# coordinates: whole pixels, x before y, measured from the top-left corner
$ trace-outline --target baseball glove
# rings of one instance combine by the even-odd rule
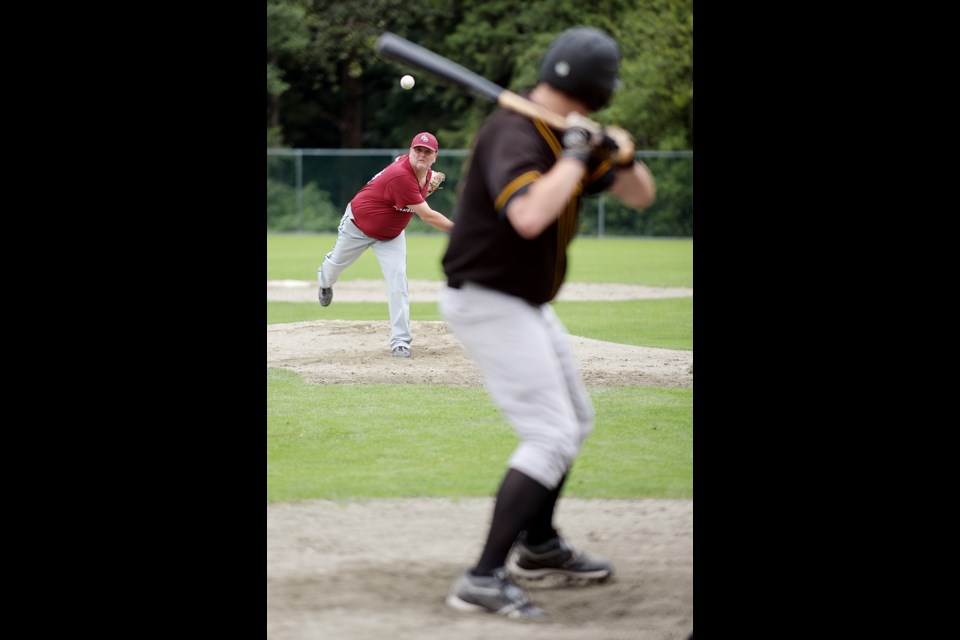
[[[433,171],[428,188],[428,196],[438,189],[442,189],[441,185],[445,178],[446,177],[444,173],[437,171]]]

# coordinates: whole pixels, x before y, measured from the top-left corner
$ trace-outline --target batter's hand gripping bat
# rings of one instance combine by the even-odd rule
[[[566,128],[566,118],[506,89],[452,61],[393,33],[383,32],[376,41],[376,51],[383,55],[415,68],[428,72],[469,90],[483,98],[495,102],[504,108],[519,113],[528,117],[542,120],[552,127],[562,130]],[[618,163],[626,163],[633,160],[635,153],[635,147],[621,136],[617,141],[620,145],[616,154]]]

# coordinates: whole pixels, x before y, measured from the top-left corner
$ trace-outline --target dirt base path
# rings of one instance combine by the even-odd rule
[[[621,300],[690,297],[694,294],[692,289],[679,287],[654,287],[638,285],[594,283],[565,283],[558,294],[557,300]],[[386,299],[386,286],[383,280],[345,280],[337,283],[334,288],[334,300],[351,302],[382,301]],[[317,281],[289,280],[267,281],[267,300],[297,302],[317,302]],[[435,302],[444,283],[438,281],[408,280],[408,290],[411,302]]]

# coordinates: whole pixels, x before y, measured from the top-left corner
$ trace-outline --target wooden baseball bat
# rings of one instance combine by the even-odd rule
[[[390,32],[383,32],[376,41],[376,52],[412,67],[428,72],[469,90],[482,98],[495,102],[504,108],[519,113],[528,117],[542,120],[552,127],[562,130],[566,128],[566,118],[502,87],[449,59]],[[618,162],[628,162],[635,156],[635,149],[632,144],[628,145],[621,140],[617,140],[629,148],[619,147],[617,154]]]

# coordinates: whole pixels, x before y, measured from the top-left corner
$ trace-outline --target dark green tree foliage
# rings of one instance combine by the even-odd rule
[[[338,226],[343,211],[334,208],[328,193],[318,190],[315,184],[309,183],[302,188],[300,195],[300,207],[297,206],[297,195],[295,187],[280,181],[267,179],[267,229],[271,231],[286,232],[328,232]]]
[[[692,149],[692,0],[602,0],[587,6],[573,0],[545,0],[524,6],[505,0],[490,0],[480,3],[434,0],[412,3],[401,0],[267,0],[268,127],[279,127],[286,145],[303,148],[392,148],[405,145],[411,130],[431,129],[447,148],[465,148],[477,126],[494,108],[490,103],[415,70],[417,88],[406,92],[399,87],[399,75],[412,71],[377,55],[372,46],[381,32],[392,31],[437,52],[516,92],[530,88],[535,83],[539,61],[553,37],[578,23],[605,29],[617,39],[624,51],[623,86],[607,109],[595,116],[601,123],[617,123],[636,135],[639,149]]]
[[[309,42],[309,33],[306,9],[299,0],[268,0],[267,5],[267,147],[278,147],[283,145],[283,127],[281,119],[281,97],[291,88],[286,79],[288,72],[284,70],[297,66],[291,62],[301,58]]]
[[[612,33],[621,45],[625,57],[620,74],[624,84],[602,116],[602,122],[622,125],[635,136],[639,149],[673,150],[692,149],[692,106],[693,84],[692,61],[692,33],[693,25],[692,0],[662,0],[638,3],[633,11],[626,12]]]
[[[272,231],[289,231],[328,232],[337,228],[342,212],[342,207],[329,192],[325,190],[314,181],[306,181],[297,192],[297,160],[293,157],[267,156],[267,230]]]
[[[603,195],[604,235],[693,237],[693,191],[692,158],[653,158],[645,161],[657,179],[657,199],[652,206],[639,211],[626,207],[608,194]],[[591,196],[583,199],[578,232],[585,235],[598,235],[598,212],[600,196]]]
[[[436,101],[426,102],[427,95],[419,86],[416,92],[403,92],[398,83],[401,74],[398,67],[380,57],[374,50],[375,39],[384,31],[394,31],[428,47],[437,48],[438,36],[450,31],[458,16],[447,8],[447,3],[435,0],[412,3],[402,0],[339,1],[335,0],[268,0],[268,34],[273,30],[269,25],[272,19],[271,3],[302,5],[307,13],[303,21],[309,33],[308,43],[294,51],[278,49],[268,36],[268,62],[274,59],[289,87],[277,105],[268,103],[268,122],[275,121],[279,110],[284,143],[290,146],[304,148],[392,148],[398,145],[391,127],[396,119],[409,119],[412,111],[423,119],[436,111]]]

